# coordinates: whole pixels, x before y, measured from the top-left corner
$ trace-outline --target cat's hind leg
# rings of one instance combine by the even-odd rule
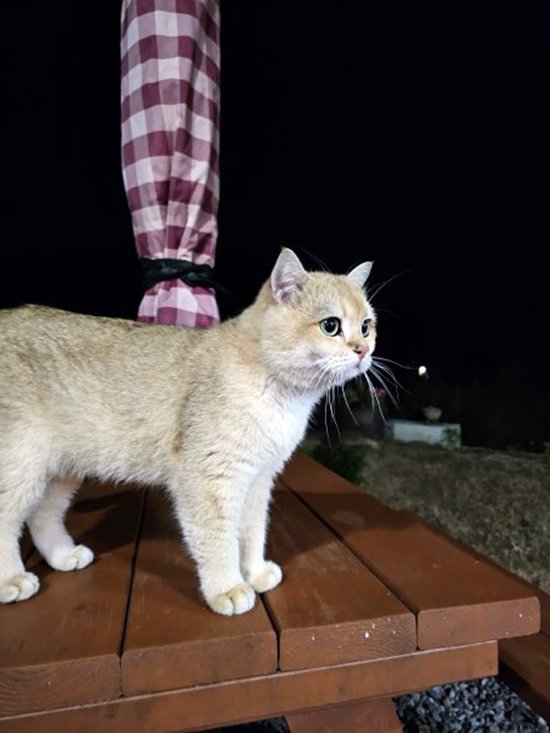
[[[282,579],[282,570],[278,564],[265,558],[265,544],[268,522],[268,513],[273,481],[271,476],[263,476],[253,484],[247,495],[243,508],[242,521],[240,534],[241,562],[244,579],[260,594],[278,586]]]
[[[85,568],[94,560],[94,553],[84,545],[76,545],[65,528],[64,517],[73,496],[81,482],[75,478],[55,478],[50,482],[43,498],[27,522],[35,545],[46,561],[52,568],[63,571],[69,571]]]

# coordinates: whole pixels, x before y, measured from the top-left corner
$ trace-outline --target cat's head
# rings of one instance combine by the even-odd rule
[[[262,290],[263,310],[260,339],[264,358],[275,376],[303,391],[323,391],[333,386],[339,385],[366,372],[370,366],[376,339],[376,315],[363,290],[373,263],[366,262],[359,265],[346,275],[336,275],[325,272],[307,272],[293,251],[285,248],[279,256],[268,281]]]

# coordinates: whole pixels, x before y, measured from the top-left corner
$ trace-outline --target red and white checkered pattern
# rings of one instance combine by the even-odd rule
[[[199,264],[214,265],[217,230],[217,215],[219,196],[219,78],[220,59],[218,0],[123,0],[121,30],[122,124],[122,155],[123,175],[139,257],[184,259]],[[220,321],[214,293],[210,289],[187,286],[178,279],[158,283],[147,291],[140,306],[138,317],[140,321],[172,324],[198,328],[208,327]]]

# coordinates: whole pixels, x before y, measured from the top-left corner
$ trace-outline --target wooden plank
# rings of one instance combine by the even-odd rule
[[[536,635],[522,638],[502,640],[499,645],[500,673],[503,680],[523,699],[527,702],[543,717],[550,720],[550,636],[541,633]]]
[[[141,540],[137,558],[122,661],[123,694],[132,695],[269,673],[277,669],[277,638],[263,605],[259,600],[252,611],[243,615],[228,617],[213,613],[198,594],[198,581],[193,563],[187,555],[169,503],[161,493],[151,491],[148,497]]]
[[[284,670],[301,669],[392,656],[414,651],[416,647],[416,618],[300,501],[286,490],[276,492],[268,543],[268,554],[283,567],[284,577],[282,584],[264,595],[264,600],[279,632],[279,669]]]
[[[468,549],[451,540],[410,513],[393,510],[303,454],[297,454],[287,468],[283,477],[284,483],[295,491],[388,586],[402,600],[417,614],[419,648],[424,649],[464,644],[536,633],[540,624],[540,609],[538,599],[524,582],[485,560]]]
[[[503,640],[499,643],[500,676],[521,698],[525,700],[543,717],[550,720],[550,596],[533,585],[532,590],[539,599],[541,606],[541,633],[533,636]]]
[[[68,527],[76,541],[89,545],[96,554],[96,561],[86,569],[68,573],[53,571],[45,565],[35,552],[27,566],[39,575],[42,586],[36,596],[21,603],[0,607],[0,716],[116,698],[121,691],[119,651],[122,638],[135,544],[140,522],[143,494],[128,486],[105,486],[89,483],[80,490],[75,506],[68,515]]]
[[[103,703],[70,708],[47,713],[0,719],[0,733],[119,733],[123,731],[138,731],[142,733],[161,733],[176,731],[196,731],[206,728],[268,718],[293,712],[354,702],[371,697],[388,697],[429,688],[433,685],[493,675],[497,672],[497,643],[489,643],[436,650],[339,666],[288,672],[279,672],[266,676],[193,687],[167,692],[120,699]]]
[[[290,733],[335,733],[335,731],[368,731],[368,733],[401,733],[403,729],[391,699],[379,699],[370,701],[363,701],[349,705],[335,707],[330,709],[295,713],[285,717]]]

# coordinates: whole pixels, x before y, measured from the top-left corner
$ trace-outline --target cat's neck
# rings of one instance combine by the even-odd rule
[[[304,389],[303,384],[297,384],[293,377],[293,369],[287,369],[273,368],[266,359],[262,344],[262,337],[265,327],[264,321],[266,312],[272,303],[270,291],[267,283],[261,290],[255,302],[233,320],[231,327],[238,332],[238,341],[237,348],[242,357],[256,373],[261,372],[265,389],[275,400],[285,404],[294,404],[301,403],[313,405],[320,400],[324,393],[324,389]]]
[[[263,319],[268,308],[272,302],[272,298],[270,294],[268,284],[264,283],[257,296],[254,302],[250,305],[236,317],[235,322],[238,322],[240,328],[248,332],[250,336],[258,335],[261,328]]]

